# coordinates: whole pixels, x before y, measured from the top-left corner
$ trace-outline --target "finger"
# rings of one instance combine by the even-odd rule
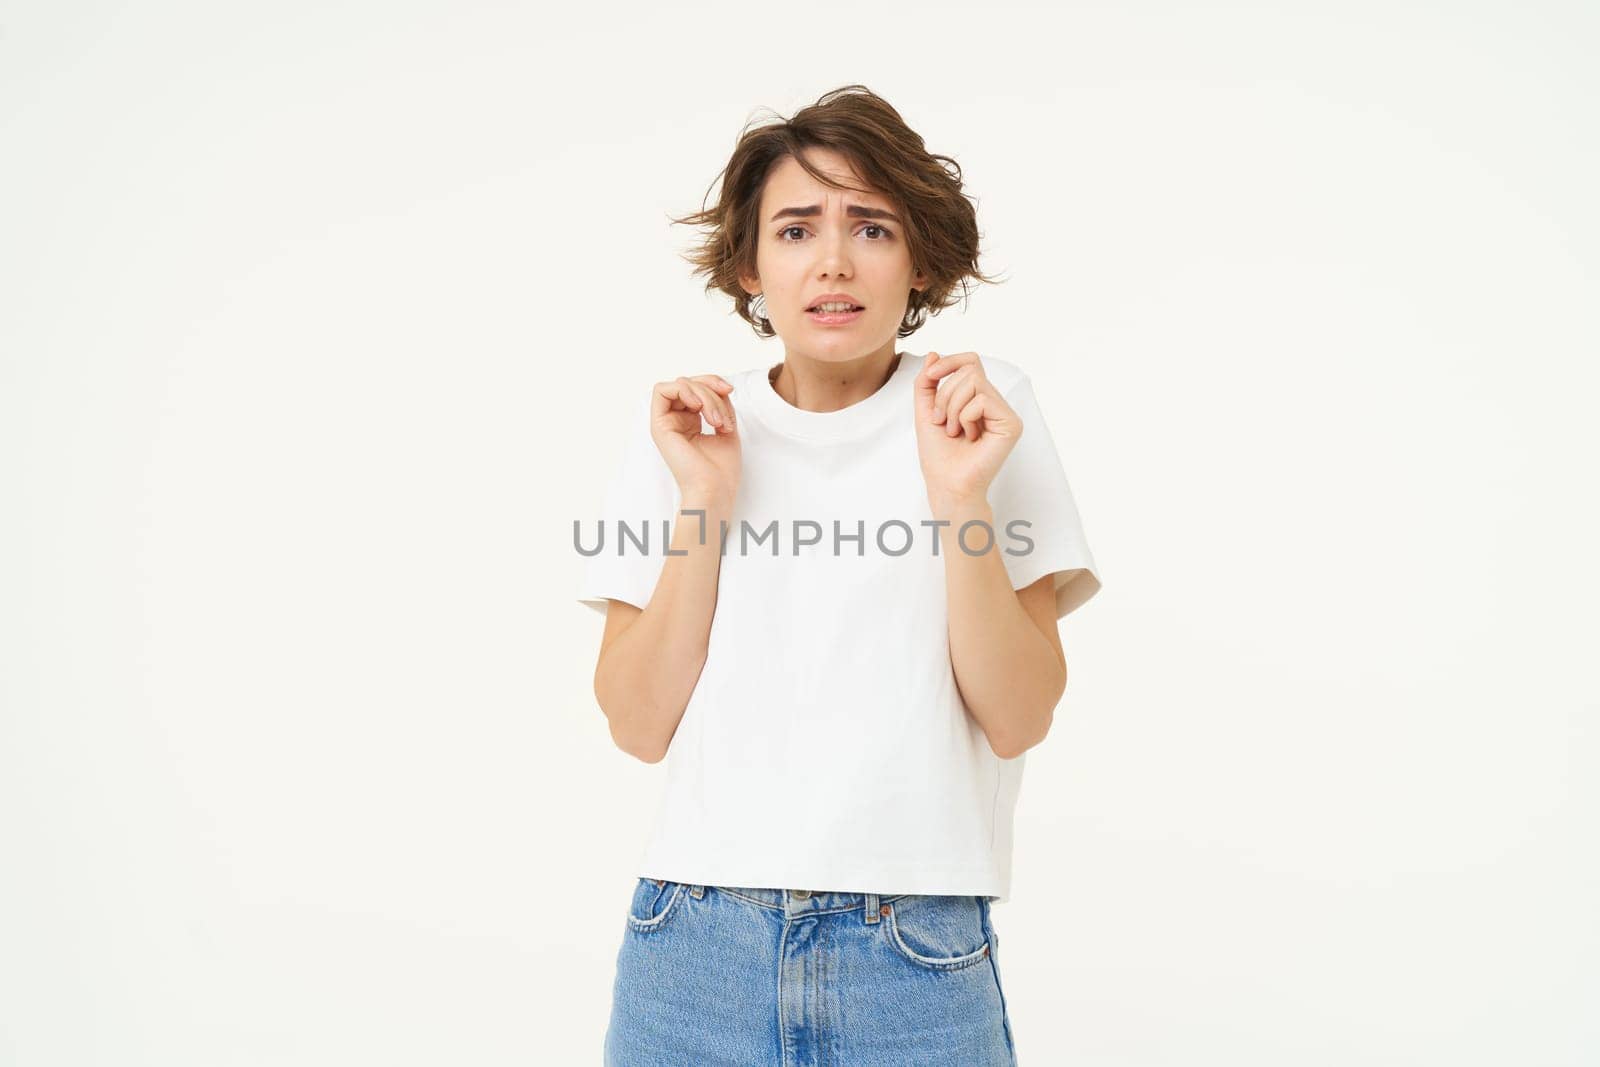
[[[981,436],[983,423],[986,416],[986,406],[988,399],[983,393],[977,393],[960,409],[959,425],[969,441],[975,441]]]
[[[651,416],[652,422],[671,427],[673,432],[686,435],[700,430],[700,418],[692,408],[693,397],[686,403],[682,385],[676,381],[658,382],[653,391]]]
[[[705,411],[707,421],[711,423],[714,432],[721,432],[731,429],[732,417],[731,406],[725,397],[717,392],[715,385],[700,378],[693,379],[706,404]]]
[[[1020,438],[1024,428],[1018,415],[992,383],[986,380],[979,387],[976,398],[982,401],[980,432],[984,434],[1000,433],[1014,438]]]
[[[970,376],[964,376],[950,387],[950,396],[948,402],[948,410],[958,416],[970,401],[978,392],[978,382]],[[946,432],[952,437],[960,435],[963,431],[958,417],[951,417],[946,420]]]
[[[937,353],[930,351],[923,358],[922,366],[915,378],[913,392],[914,396],[913,405],[916,419],[920,423],[924,421],[931,423],[937,423],[934,406],[938,383],[927,376],[927,372],[937,357]]]
[[[989,401],[985,406],[986,420],[1000,420],[1012,426],[1018,435],[1021,431],[1020,417],[994,386],[992,382],[986,381],[980,391],[989,397]]]
[[[676,399],[683,409],[697,413],[703,405],[691,382],[685,377],[680,377],[673,380],[674,394]]]
[[[710,387],[714,405],[722,417],[722,425],[729,428],[733,425],[735,417],[735,410],[729,398],[729,394],[733,387],[723,379],[715,375],[697,376],[695,380],[702,382]]]
[[[947,423],[947,429],[951,437],[961,436],[964,432],[971,437],[968,427],[962,422],[962,418],[973,401],[975,394],[968,394],[959,399],[959,403],[955,404],[952,409],[955,414]]]
[[[732,433],[735,428],[735,410],[727,395],[719,391],[718,382],[705,382],[705,386],[711,398],[711,405],[718,414],[718,420],[714,425],[716,431],[720,433]]]
[[[962,352],[941,357],[934,367],[928,371],[929,375],[936,379],[967,366],[977,364],[979,360],[978,354],[974,352]]]
[[[705,401],[692,381],[685,377],[681,376],[673,381],[674,393],[676,400],[683,410],[699,415],[703,412]]]
[[[723,427],[733,421],[733,405],[728,404],[728,397],[733,391],[733,383],[719,374],[696,374],[693,381],[704,382],[710,389],[714,404],[722,415]]]
[[[700,402],[700,412],[707,422],[715,428],[721,426],[724,420],[722,415],[718,408],[719,398],[709,385],[694,379],[685,379]]]
[[[670,380],[656,383],[653,389],[652,400],[652,417],[660,417],[680,413],[690,408],[683,398],[684,388],[679,380]]]
[[[705,393],[697,382],[686,376],[681,376],[674,380],[679,389],[679,397],[689,410],[697,412],[702,412],[707,402]]]
[[[948,376],[937,383],[937,390],[935,398],[935,423],[947,423],[949,413],[952,409],[951,404],[951,398],[955,393],[958,383],[964,380],[962,372],[958,369],[956,373]]]
[[[715,387],[724,394],[731,392],[735,388],[728,381],[720,376],[712,374],[695,376],[697,380],[705,381]]]

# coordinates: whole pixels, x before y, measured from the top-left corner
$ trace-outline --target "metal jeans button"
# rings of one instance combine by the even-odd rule
[[[792,896],[798,899],[806,899],[810,897],[812,891],[801,889],[791,891]]]

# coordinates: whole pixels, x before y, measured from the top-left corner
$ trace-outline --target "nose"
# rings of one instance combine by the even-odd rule
[[[818,271],[826,274],[845,275],[850,272],[851,264],[849,253],[849,235],[830,227],[825,235],[818,242],[816,246],[819,250]]]

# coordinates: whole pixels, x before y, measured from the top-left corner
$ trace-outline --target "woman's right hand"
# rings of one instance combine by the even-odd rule
[[[720,376],[708,374],[655,383],[651,406],[651,436],[673,475],[685,500],[709,495],[731,502],[737,490],[741,471],[740,444],[732,404],[727,398],[733,386]],[[714,429],[712,434],[702,433],[702,414]]]

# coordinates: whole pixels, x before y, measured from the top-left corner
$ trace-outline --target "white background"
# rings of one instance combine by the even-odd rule
[[[1405,3],[627,7],[365,3],[4,4],[0,24],[0,1063],[26,1065],[597,1064],[636,860],[664,771],[614,749],[590,688],[601,620],[577,601],[572,519],[594,514],[637,400],[657,379],[765,365],[783,358],[689,276],[679,215],[697,209],[744,125],[858,81],[887,97],[935,151],[958,158],[978,204],[986,268],[1008,279],[935,319],[903,348],[992,353],[1028,370],[1067,467],[1106,588],[1062,624],[1072,677],[1049,739],[1027,757],[1011,900],[994,913],[1020,1062],[1045,1065],[1575,1065],[1600,1060],[1595,647],[1597,256],[1596,11],[1586,4]]]

